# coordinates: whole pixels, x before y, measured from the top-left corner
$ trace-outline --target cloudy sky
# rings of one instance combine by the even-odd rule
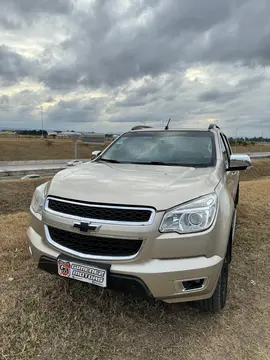
[[[67,0],[1,0],[0,27],[0,127],[24,128],[41,128],[41,109],[43,109],[45,129],[69,129],[89,131],[124,131],[139,123],[160,126],[171,116],[173,127],[206,127],[209,122],[217,122],[230,135],[235,135],[237,130],[239,135],[270,136],[270,0]]]

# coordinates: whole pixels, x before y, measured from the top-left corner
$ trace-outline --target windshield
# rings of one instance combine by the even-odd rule
[[[159,165],[182,166],[203,167],[214,166],[216,155],[213,134],[209,132],[191,131],[143,131],[141,132],[131,132],[123,135],[113,144],[108,149],[99,160],[103,161],[119,163],[127,163],[146,164]]]

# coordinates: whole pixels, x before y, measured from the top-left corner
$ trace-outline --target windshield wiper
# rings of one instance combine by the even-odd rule
[[[111,163],[122,163],[120,161],[112,159],[106,159],[102,158],[98,160]]]
[[[135,164],[150,165],[176,165],[178,164],[171,163],[167,163],[159,161],[151,161],[147,162],[131,162],[131,164]]]
[[[154,161],[151,161],[147,162],[130,162],[133,164],[151,165],[157,165],[166,166],[170,166],[187,167],[194,167],[194,165],[188,164],[172,163],[168,162]]]
[[[143,162],[137,162],[131,161],[121,162],[117,160],[111,159],[104,159],[102,158],[98,160],[111,163],[120,163],[131,164],[135,164],[152,165],[178,165],[174,163],[167,163],[159,161]]]
[[[125,164],[129,164],[148,165],[167,166],[190,167],[194,167],[192,168],[199,167],[205,167],[205,165],[186,164],[176,163],[165,162],[159,161],[150,161],[146,162],[132,161],[126,161],[122,162],[114,159],[105,159],[101,158],[97,161],[101,161],[110,163]]]

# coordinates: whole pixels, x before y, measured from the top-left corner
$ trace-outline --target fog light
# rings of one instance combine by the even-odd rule
[[[183,281],[183,283],[184,291],[188,291],[200,289],[204,287],[204,278],[200,278],[202,279],[198,279]]]

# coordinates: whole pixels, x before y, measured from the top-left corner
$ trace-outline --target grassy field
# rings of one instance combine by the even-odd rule
[[[256,160],[252,161],[252,166],[245,171],[241,171],[240,174],[240,180],[242,181],[246,181],[255,180],[270,176],[270,159],[264,159],[262,160]]]
[[[237,146],[235,147],[232,143],[232,149],[234,153],[241,153],[258,152],[270,152],[270,144],[265,144],[261,145],[259,144],[248,146]]]
[[[0,138],[0,161],[36,160],[57,159],[70,159],[74,158],[74,146],[72,141],[63,139],[49,140],[37,138]],[[88,145],[78,141],[78,158],[90,158],[93,150],[102,150],[101,145]],[[270,152],[270,143],[263,146],[257,145],[244,147],[242,146],[233,147],[234,152],[239,152],[243,153],[250,152],[258,152],[262,151],[266,152]]]
[[[74,159],[74,145],[72,141],[68,140],[51,140],[27,138],[11,139],[6,139],[0,138],[0,161],[8,161],[31,160],[65,159]],[[82,159],[86,159],[91,157],[92,151],[97,150],[102,150],[102,146],[98,145],[88,145],[83,143],[79,141],[77,147],[77,154],[78,158]]]
[[[260,161],[250,170],[244,174],[244,181],[240,185],[241,194],[238,215],[238,221],[229,284],[229,299],[226,309],[217,316],[199,313],[187,304],[168,305],[158,302],[139,299],[55,277],[37,270],[28,253],[26,230],[29,222],[28,208],[35,185],[45,180],[4,181],[0,182],[0,283],[1,290],[0,339],[0,359],[37,360],[95,359],[130,360],[136,359],[197,360],[270,360],[270,289],[269,285],[270,221],[270,177],[266,177],[262,169],[266,163]]]

